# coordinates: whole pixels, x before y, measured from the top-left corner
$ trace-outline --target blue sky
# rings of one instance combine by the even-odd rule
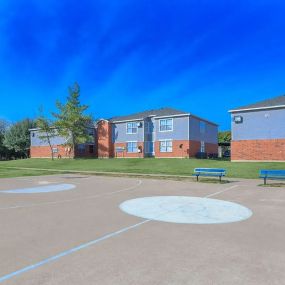
[[[82,102],[90,105],[90,112],[95,118],[102,117],[107,118],[112,116],[167,106],[188,111],[218,123],[223,131],[230,128],[230,120],[227,111],[233,107],[284,94],[285,90],[285,16],[285,2],[270,0],[227,1],[183,0],[170,1],[152,0],[137,1],[131,0],[80,0],[48,0],[44,1],[34,0],[0,0],[0,117],[11,121],[15,121],[26,117],[35,117],[39,106],[44,106],[46,111],[53,111],[56,100],[64,100],[67,94],[67,87],[76,81],[81,85]]]

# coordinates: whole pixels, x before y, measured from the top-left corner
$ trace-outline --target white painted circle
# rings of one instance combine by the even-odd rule
[[[29,188],[14,189],[10,190],[1,191],[0,193],[17,194],[26,194],[43,193],[58,192],[62,191],[66,191],[71,190],[75,188],[75,185],[71,184],[56,184],[52,185],[46,186],[41,186]]]
[[[221,200],[197,197],[177,196],[157,196],[153,197],[147,197],[129,200],[124,202],[119,206],[121,210],[129,214],[146,219],[166,222],[186,224],[219,224],[236,222],[246,220],[252,216],[252,211],[249,209],[239,204]]]

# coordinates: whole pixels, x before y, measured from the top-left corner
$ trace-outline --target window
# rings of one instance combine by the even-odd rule
[[[136,134],[137,132],[137,123],[135,122],[129,122],[131,123],[127,123],[127,134]]]
[[[94,153],[94,145],[89,145],[89,153],[92,154]]]
[[[201,145],[200,152],[205,153],[205,142],[203,141],[201,141]]]
[[[137,142],[127,142],[127,152],[130,153],[137,153],[138,151],[138,149]]]
[[[160,141],[160,152],[172,152],[172,141],[170,140],[166,140],[164,141]]]
[[[84,154],[85,152],[85,144],[79,144],[77,147],[79,154]]]
[[[150,141],[146,141],[145,144],[145,153],[152,154],[150,153],[154,153],[154,142]]]
[[[206,131],[206,123],[202,121],[200,121],[200,133],[204,134]]]
[[[173,119],[161,119],[159,122],[159,128],[160,132],[165,132],[174,130],[173,129]]]

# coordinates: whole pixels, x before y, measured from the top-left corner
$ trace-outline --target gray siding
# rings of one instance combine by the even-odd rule
[[[187,116],[183,117],[174,117],[173,120],[173,131],[164,132],[160,132],[159,129],[159,119],[155,119],[156,139],[158,141],[164,139],[183,140],[188,140],[189,138],[188,127],[189,129],[189,118],[190,117]],[[173,118],[170,115],[169,119]]]
[[[137,134],[127,134],[127,123],[125,122],[121,123],[114,123],[112,127],[113,137],[113,142],[116,143],[123,143],[129,141],[134,141],[143,142],[144,140],[144,123],[143,126],[138,128],[138,130]]]
[[[48,146],[48,143],[44,140],[39,139],[40,133],[39,131],[31,131],[31,146]],[[54,145],[60,145],[65,143],[66,141],[66,139],[60,136],[55,136],[57,137],[51,138],[51,144]]]
[[[35,130],[30,132],[31,142],[31,146],[49,146],[46,140],[43,140],[38,137],[41,135],[39,131],[37,130]],[[58,135],[58,136],[51,138],[51,144],[54,145],[62,145],[66,143],[66,138],[63,137]],[[95,129],[88,128],[88,132],[90,135],[90,140],[89,140],[85,143],[89,143],[94,144],[95,142],[94,137],[96,133],[95,134]]]
[[[277,109],[275,110],[262,110],[258,111],[246,112],[233,113],[231,116],[232,120],[232,139],[236,141],[237,140],[241,140],[276,139],[285,139],[285,109]],[[242,116],[244,122],[237,124],[233,121],[233,116]]]
[[[190,117],[190,123],[189,128],[190,140],[199,141],[203,141],[206,143],[210,143],[217,144],[218,142],[218,126],[210,124],[206,122],[205,121],[206,126],[205,133],[201,133],[200,130],[200,124],[201,120],[198,119],[193,117]]]

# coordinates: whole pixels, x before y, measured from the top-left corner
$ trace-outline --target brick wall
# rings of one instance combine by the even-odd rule
[[[51,151],[49,146],[32,146],[30,149],[30,157],[33,158],[51,158]],[[53,147],[58,149],[58,153],[54,153],[54,157],[57,158],[59,154],[62,158],[69,157],[67,152],[65,146],[58,145],[60,146],[55,146]],[[74,153],[71,150],[70,157],[74,157]]]
[[[140,158],[144,157],[143,151],[144,153],[143,144],[144,146],[143,142],[138,142],[138,147],[141,147],[142,151],[142,153],[128,153],[126,149],[126,145],[126,143],[115,143],[114,146],[114,157],[121,158]],[[117,152],[116,154],[116,147],[121,147],[125,148],[125,150],[122,152]]]
[[[113,157],[114,151],[114,147],[112,143],[112,127],[111,123],[105,120],[101,120],[98,124],[97,130],[98,144],[97,142],[98,148],[98,157],[101,158],[109,158]]]
[[[218,154],[218,144],[214,144],[206,143],[206,152],[209,154]]]
[[[254,161],[258,160],[263,161],[285,161],[285,139],[278,139],[274,140],[250,140],[236,141],[232,141],[231,148],[231,158],[233,161],[246,160],[250,160]]]
[[[189,141],[187,140],[173,140],[172,143],[172,152],[160,152],[160,142],[158,141],[155,142],[155,157],[160,158],[182,157],[189,157]],[[180,145],[183,144],[182,148],[180,148]]]

